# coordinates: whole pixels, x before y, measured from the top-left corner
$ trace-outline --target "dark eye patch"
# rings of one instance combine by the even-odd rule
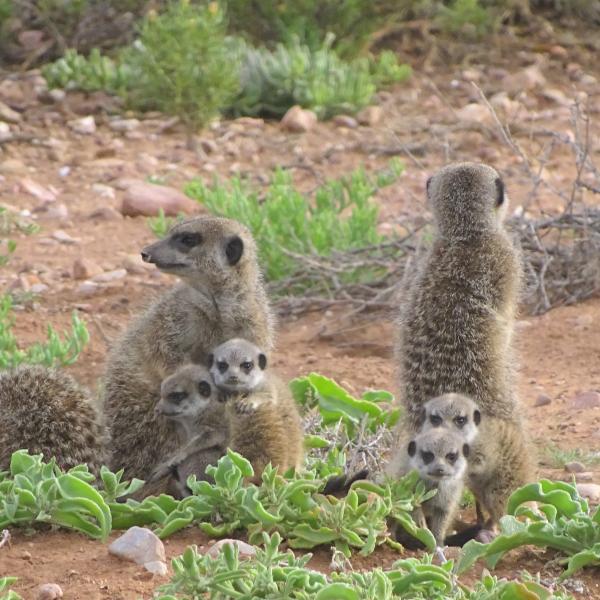
[[[197,386],[199,392],[201,396],[206,397],[210,397],[212,392],[212,389],[210,383],[204,380],[200,381],[199,381]]]
[[[425,464],[430,464],[434,459],[434,455],[432,452],[428,451],[421,451],[421,456],[424,463]]]
[[[224,361],[218,361],[217,363],[217,367],[220,373],[225,373],[228,369],[228,363]]]
[[[200,245],[202,242],[202,234],[195,232],[181,232],[174,234],[173,241],[176,247],[181,251],[186,252],[190,250],[194,247]]]
[[[431,415],[430,418],[430,423],[435,427],[442,425],[443,419],[438,415]]]
[[[457,416],[453,419],[454,423],[460,428],[463,428],[464,426],[467,422],[467,417],[463,416]]]
[[[176,391],[172,392],[167,395],[167,399],[171,402],[177,404],[181,403],[184,399],[186,399],[188,395],[187,392],[183,391]]]
[[[503,181],[499,178],[495,178],[496,196],[496,208],[502,205],[505,199],[504,186]]]
[[[447,463],[453,464],[455,463],[458,457],[458,453],[453,452],[451,453],[446,454],[446,460],[449,462]]]
[[[253,364],[251,361],[245,361],[240,364],[240,368],[245,372],[247,373],[251,371],[252,370],[254,365]]]

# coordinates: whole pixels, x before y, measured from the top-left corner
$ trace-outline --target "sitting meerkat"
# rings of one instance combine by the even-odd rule
[[[447,429],[436,428],[418,434],[409,442],[404,451],[400,450],[401,456],[394,462],[396,471],[388,473],[397,478],[415,469],[428,490],[436,489],[437,493],[417,510],[414,515],[415,520],[420,527],[429,526],[438,547],[443,546],[446,533],[456,513],[463,489],[470,447],[461,436]]]
[[[234,338],[216,347],[209,356],[208,363],[214,383],[226,399],[226,413],[229,421],[231,447],[246,457],[252,464],[255,471],[255,480],[260,480],[260,474],[268,462],[284,471],[291,467],[300,468],[303,458],[303,429],[297,407],[287,386],[275,376],[266,373],[267,356],[259,347],[244,339]]]

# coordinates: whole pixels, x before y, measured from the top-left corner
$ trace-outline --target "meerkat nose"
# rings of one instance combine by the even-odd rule
[[[152,262],[151,259],[151,255],[149,252],[143,251],[141,253],[142,260],[145,262]]]

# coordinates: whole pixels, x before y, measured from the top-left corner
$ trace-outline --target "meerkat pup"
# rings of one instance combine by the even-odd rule
[[[263,469],[269,462],[284,471],[291,467],[300,468],[303,460],[303,429],[297,407],[287,386],[275,376],[266,373],[267,355],[257,346],[244,339],[234,338],[214,348],[208,360],[211,375],[216,386],[225,396],[231,437],[231,447],[252,462],[257,482]]]
[[[402,310],[398,329],[397,360],[409,425],[412,431],[418,430],[423,404],[429,400],[447,392],[460,392],[471,398],[477,405],[482,414],[518,421],[521,411],[516,405],[514,394],[511,340],[521,278],[520,257],[503,225],[507,202],[502,180],[494,169],[482,164],[465,163],[444,167],[427,182],[427,194],[438,230],[431,249],[425,257],[407,293],[406,303]]]
[[[104,428],[87,392],[68,374],[57,370],[27,365],[0,373],[0,470],[8,469],[13,451],[26,448],[32,454],[42,453],[46,461],[55,456],[58,467],[68,469],[81,464],[87,464],[93,472],[98,472],[106,458],[104,454],[105,449]]]
[[[435,430],[444,430],[458,432],[471,447],[468,465],[466,482],[476,498],[477,523],[484,528],[478,536],[482,541],[487,541],[495,532],[496,525],[505,511],[509,496],[517,488],[533,480],[535,476],[534,455],[520,424],[495,417],[481,416],[476,404],[469,398],[461,394],[449,393],[433,399],[425,403],[422,431]],[[483,513],[488,515],[487,521]]]
[[[461,436],[447,429],[435,428],[418,434],[410,441],[404,450],[399,450],[400,455],[395,463],[396,471],[389,473],[397,478],[415,469],[428,490],[437,489],[436,495],[424,503],[414,516],[418,526],[429,527],[439,547],[443,546],[446,533],[456,513],[463,489],[470,447]]]
[[[156,301],[130,325],[110,353],[103,385],[103,405],[112,441],[112,469],[125,468],[125,477],[147,479],[164,456],[178,448],[178,436],[173,422],[156,416],[154,409],[160,398],[161,381],[187,362],[204,363],[210,350],[227,339],[240,336],[258,344],[267,351],[271,350],[273,322],[257,260],[255,243],[248,229],[235,221],[216,217],[198,217],[176,224],[165,238],[143,249],[142,258],[164,272],[177,276],[181,281]]]

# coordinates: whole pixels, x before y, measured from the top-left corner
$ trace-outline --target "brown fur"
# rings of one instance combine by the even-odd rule
[[[513,391],[513,369],[510,344],[521,279],[520,257],[502,224],[505,201],[502,182],[495,170],[485,165],[466,163],[447,167],[432,177],[428,185],[428,197],[432,205],[438,231],[432,247],[410,288],[399,324],[397,354],[404,401],[412,430],[417,430],[423,403],[446,392],[463,392],[475,401],[483,414],[518,421],[519,415]],[[504,201],[500,207],[495,206],[499,196]]]
[[[31,454],[43,454],[46,461],[53,457],[61,468],[68,469],[80,464],[88,464],[93,472],[98,472],[101,465],[105,463],[104,448],[104,430],[87,391],[78,385],[71,376],[63,372],[38,366],[21,366],[0,374],[0,470],[8,468],[12,453],[20,449],[28,449]]]
[[[112,468],[125,468],[125,477],[147,478],[163,458],[179,446],[174,424],[155,416],[154,409],[159,399],[161,381],[187,361],[204,362],[209,350],[231,337],[243,337],[268,350],[272,347],[273,323],[257,260],[255,243],[248,229],[233,220],[211,217],[200,217],[175,225],[166,238],[145,248],[142,254],[145,261],[154,263],[163,271],[177,275],[183,280],[158,300],[129,326],[110,354],[106,371],[103,400],[108,425],[112,439]],[[182,247],[184,235],[201,236],[202,242],[187,250]],[[238,260],[231,265],[228,253]],[[239,257],[240,239],[244,252]]]

